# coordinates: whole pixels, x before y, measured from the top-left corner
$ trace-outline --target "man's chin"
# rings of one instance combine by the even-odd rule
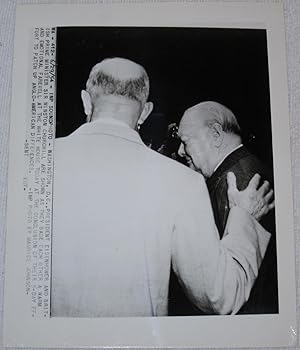
[[[194,164],[191,160],[187,160],[187,164],[189,168],[195,171],[199,172],[197,168],[196,168]]]
[[[206,176],[205,175],[201,170],[200,168],[195,166],[192,160],[187,160],[187,165],[190,169],[195,171],[199,173],[205,177],[206,178],[208,177]]]

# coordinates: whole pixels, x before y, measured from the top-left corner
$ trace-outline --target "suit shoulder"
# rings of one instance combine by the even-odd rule
[[[209,188],[213,188],[215,192],[216,189],[220,190],[227,190],[227,172],[233,172],[237,179],[237,183],[239,190],[244,189],[255,174],[257,173],[261,176],[262,180],[267,180],[272,183],[272,174],[271,169],[260,160],[254,154],[250,152],[246,149],[242,149],[239,153],[234,153],[228,157],[208,182]]]
[[[177,177],[185,179],[185,183],[188,181],[196,182],[200,180],[201,181],[205,182],[202,175],[175,160],[174,160],[155,151],[147,148],[146,151],[148,160],[153,164],[160,170],[157,171],[165,171],[168,173],[173,173],[172,177]]]
[[[55,146],[57,145],[61,145],[65,143],[66,143],[66,142],[69,138],[69,136],[67,136],[63,137],[55,138],[54,142]]]
[[[71,135],[73,134],[63,137],[55,138],[54,143],[55,148],[71,148],[75,146],[78,142],[79,141],[75,142],[73,141],[77,139],[74,139]]]
[[[223,182],[227,181],[226,180],[226,176],[228,172],[232,172],[236,175],[238,188],[241,190],[244,189],[255,174],[259,174],[262,180],[267,180],[271,183],[273,183],[273,176],[270,168],[265,164],[257,157],[253,153],[248,152],[246,156],[241,158],[237,161],[228,169],[227,168],[226,174],[223,174]]]
[[[270,168],[265,164],[257,157],[253,154],[249,152],[249,154],[245,157],[240,159],[240,161],[235,164],[233,168],[233,170],[240,170],[244,176],[248,178],[251,177],[251,178],[257,173],[264,179],[271,181],[272,181],[272,172]]]
[[[175,169],[179,172],[191,175],[193,176],[196,172],[192,170],[186,166],[175,160],[159,153],[158,152],[148,148],[146,148],[146,151],[149,158],[152,158],[152,160],[158,163],[162,166],[164,166],[170,168]]]

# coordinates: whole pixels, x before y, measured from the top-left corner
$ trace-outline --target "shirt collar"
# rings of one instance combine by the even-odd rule
[[[226,154],[222,159],[217,165],[214,170],[213,173],[215,173],[215,172],[224,161],[229,155],[235,151],[243,146],[243,144],[241,144],[239,145]]]

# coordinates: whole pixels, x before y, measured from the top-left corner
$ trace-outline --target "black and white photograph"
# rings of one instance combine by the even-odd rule
[[[271,123],[266,30],[250,29],[101,27],[75,28],[57,28],[56,65],[57,69],[56,136],[54,150],[51,316],[74,317],[104,317],[209,315],[278,313],[278,296]],[[228,190],[228,180],[232,186],[231,199]],[[229,172],[235,178],[227,180]]]
[[[91,347],[204,348],[293,346],[297,341],[294,237],[288,93],[286,74],[284,17],[281,2],[152,2],[101,0],[92,4],[51,4],[21,5],[17,7],[12,88],[4,301],[4,345],[10,347],[87,348]]]

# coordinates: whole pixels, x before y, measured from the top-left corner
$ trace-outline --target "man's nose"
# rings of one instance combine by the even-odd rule
[[[178,154],[180,157],[184,157],[186,155],[184,145],[185,144],[181,143],[178,150]]]

